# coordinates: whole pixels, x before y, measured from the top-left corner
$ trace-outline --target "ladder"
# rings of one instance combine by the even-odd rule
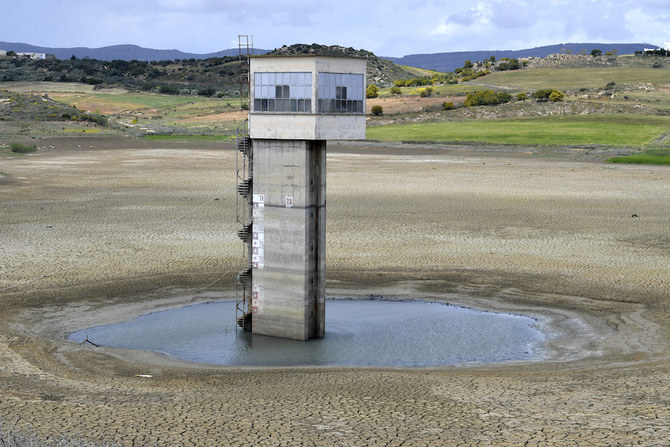
[[[246,268],[240,271],[237,276],[236,289],[236,325],[246,331],[251,331],[251,323],[252,315],[251,311],[252,255],[253,209],[253,152],[248,129],[248,121],[246,121],[237,128],[236,135],[236,222],[242,227],[237,230],[237,234],[243,243],[242,258],[246,258]]]

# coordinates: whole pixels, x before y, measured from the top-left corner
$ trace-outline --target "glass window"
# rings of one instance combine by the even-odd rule
[[[253,111],[260,112],[276,112],[311,113],[312,75],[310,72],[256,72],[254,75],[254,92]]]
[[[318,73],[318,107],[317,109],[319,113],[342,113],[359,114],[363,113],[364,101],[363,74],[325,73]]]

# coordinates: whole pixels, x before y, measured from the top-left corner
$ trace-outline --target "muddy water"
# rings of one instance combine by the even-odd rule
[[[455,365],[473,362],[495,362],[538,359],[542,355],[541,345],[545,338],[533,319],[522,316],[478,311],[437,303],[418,301],[352,300],[327,300],[326,338],[302,342],[255,335],[234,330],[235,305],[232,301],[213,302],[149,314],[124,323],[85,329],[71,334],[70,339],[79,342],[88,339],[100,345],[125,348],[156,351],[188,361],[222,365],[273,366],[327,365],[358,366],[426,366]]]

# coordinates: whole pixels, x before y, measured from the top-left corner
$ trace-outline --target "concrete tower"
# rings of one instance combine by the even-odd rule
[[[313,56],[251,56],[250,61],[250,97],[249,134],[253,156],[253,178],[251,190],[253,201],[251,272],[251,326],[252,333],[301,340],[324,336],[325,326],[326,140],[365,139],[365,112],[366,60],[356,58]]]

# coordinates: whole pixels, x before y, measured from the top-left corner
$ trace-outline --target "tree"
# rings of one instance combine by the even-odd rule
[[[378,96],[380,91],[379,87],[373,84],[369,84],[366,90],[366,97],[369,98],[374,98]]]
[[[498,64],[497,69],[500,71],[512,70],[516,70],[520,68],[520,65],[518,60],[513,58],[514,59],[509,59],[506,61],[502,62]]]
[[[371,111],[372,114],[376,116],[379,116],[383,114],[383,110],[382,106],[378,105],[374,105],[376,106],[372,106]]]
[[[591,56],[596,57],[598,57],[602,55],[602,50],[598,49],[593,49],[591,52]]]

